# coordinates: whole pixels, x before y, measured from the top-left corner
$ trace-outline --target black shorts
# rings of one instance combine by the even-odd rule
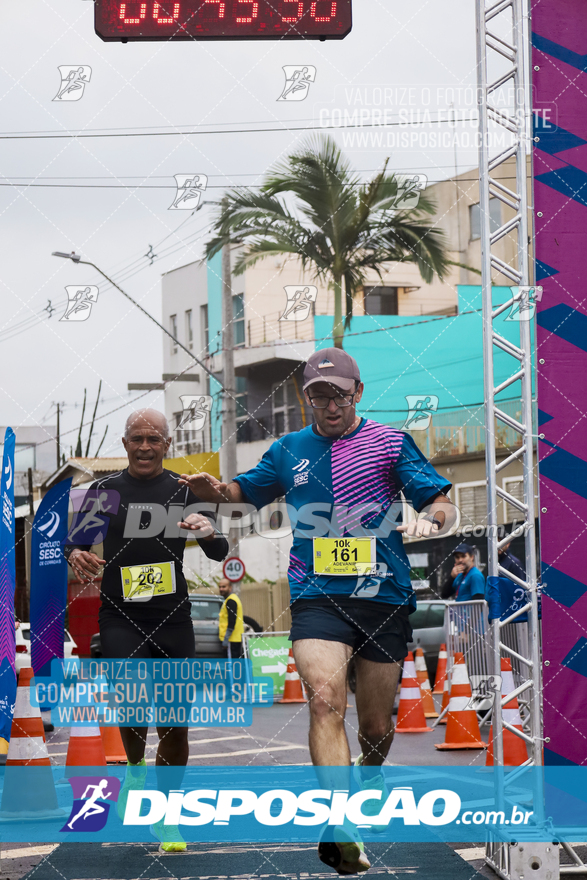
[[[101,651],[104,658],[136,658],[141,659],[192,658],[196,657],[194,632],[191,620],[175,622],[156,622],[134,621],[122,615],[102,614],[100,620]]]
[[[409,620],[409,607],[361,599],[344,598],[332,596],[314,599],[299,599],[291,605],[292,621],[290,636],[291,641],[306,639],[319,639],[343,643],[351,646],[354,653],[370,661],[386,663],[403,661],[408,653],[407,645],[412,639],[412,630]]]

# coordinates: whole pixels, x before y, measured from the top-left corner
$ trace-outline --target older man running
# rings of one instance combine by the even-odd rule
[[[83,530],[74,525],[71,532],[74,538],[66,549],[69,564],[83,582],[95,579],[103,566],[99,619],[102,653],[105,658],[191,658],[196,655],[188,589],[182,566],[187,533],[190,529],[207,557],[220,561],[228,554],[228,542],[202,513],[184,513],[185,509],[200,501],[180,480],[178,475],[163,468],[163,460],[172,440],[165,416],[152,408],[131,413],[127,421],[123,443],[130,463],[126,469],[95,481],[91,486],[82,509],[99,503],[100,515],[105,521],[102,537],[104,559],[90,549],[97,541],[94,537],[84,544]],[[128,760],[126,779],[118,803],[119,811],[123,816],[129,789],[144,787],[147,767],[144,758],[148,727],[121,727],[121,733]],[[189,755],[187,727],[158,727],[159,743],[156,760],[157,767],[186,766]],[[165,852],[183,851],[187,848],[177,829],[160,823],[152,828]],[[157,583],[147,588],[132,574],[151,566]]]

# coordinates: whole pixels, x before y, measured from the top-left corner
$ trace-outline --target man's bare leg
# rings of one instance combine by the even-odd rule
[[[315,639],[294,640],[293,651],[297,670],[308,691],[309,696],[310,724],[309,742],[311,758],[314,765],[321,766],[343,766],[351,763],[349,746],[344,724],[347,698],[346,682],[347,678],[347,667],[352,651],[350,646],[338,642]]]
[[[350,788],[350,751],[344,725],[347,697],[347,669],[352,650],[350,646],[337,642],[315,639],[304,639],[293,642],[293,651],[297,669],[308,691],[310,716],[310,754],[322,787],[326,789],[339,788]],[[364,852],[364,847],[355,829],[346,821],[341,825],[323,829],[317,852],[321,861],[343,874],[355,874],[368,870],[370,863]]]
[[[359,732],[358,737],[363,756],[362,762],[363,766],[378,766],[382,765],[389,751],[394,735],[394,726],[392,718],[394,701],[401,672],[401,664],[396,662],[384,663],[373,662],[357,655],[356,660],[356,702],[359,724]]]

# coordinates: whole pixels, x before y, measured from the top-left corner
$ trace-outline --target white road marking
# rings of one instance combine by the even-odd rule
[[[2,859],[15,859],[33,856],[42,856],[47,855],[54,851],[59,844],[40,844],[36,846],[25,847],[18,849],[10,849],[6,850],[2,849],[0,857]]]
[[[471,848],[454,850],[461,858],[468,862],[480,860],[484,859],[486,851],[485,847],[473,847]]]
[[[227,751],[216,753],[199,754],[192,756],[199,759],[214,758],[225,758],[235,756],[254,754],[269,754],[280,751],[293,750],[301,750],[308,751],[308,747],[300,745],[288,745],[286,746],[278,746],[263,748],[252,749],[231,751]],[[146,758],[146,763],[154,763],[155,759]]]

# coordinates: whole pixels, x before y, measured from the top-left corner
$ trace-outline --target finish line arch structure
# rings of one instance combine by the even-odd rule
[[[527,590],[529,650],[521,660],[527,676],[521,688],[530,709],[529,764],[578,765],[587,762],[587,573],[585,548],[587,527],[587,444],[584,439],[587,416],[587,300],[581,281],[581,264],[587,251],[587,4],[580,0],[477,0],[478,101],[480,124],[480,187],[488,508],[488,525],[498,525],[497,507],[505,500],[517,506],[524,521],[515,534],[525,533],[527,583],[516,581]],[[587,869],[567,841],[560,841],[575,864],[558,868],[558,847],[539,842],[531,846],[541,865],[530,873],[539,880],[567,874],[587,874]],[[488,844],[486,861],[503,878],[521,877],[512,857],[513,843]],[[497,474],[515,458],[523,463],[524,490],[522,503],[510,497],[498,485]],[[515,305],[528,319],[519,319],[520,343],[514,346],[497,333],[493,323],[498,314]],[[514,427],[521,437],[521,446],[505,462],[495,459],[495,425]],[[506,387],[521,388],[522,418],[518,424],[501,411],[496,396]],[[493,354],[495,346],[512,356],[511,379],[495,387],[493,377]],[[515,265],[506,265],[494,253],[494,245],[505,235],[515,236],[518,245]],[[497,230],[490,231],[489,198],[497,198],[515,214]],[[499,568],[497,531],[490,528],[488,542],[488,577],[495,578],[507,574]],[[501,704],[495,700],[493,724],[495,764],[503,763]],[[494,672],[500,674],[501,657],[512,653],[502,642],[500,621],[493,621]],[[491,300],[492,278],[513,287],[511,300],[506,306],[494,307]],[[499,129],[511,132],[511,146],[495,156],[490,150],[491,131]],[[492,176],[495,167],[515,160],[516,180],[507,188]],[[534,523],[540,514],[541,577],[537,583]],[[534,499],[534,448],[538,448],[539,497]],[[497,97],[507,88],[514,90],[507,110]],[[538,425],[533,424],[533,390],[538,399]],[[543,804],[543,791],[536,791],[534,803]],[[533,261],[528,249],[533,241]]]

